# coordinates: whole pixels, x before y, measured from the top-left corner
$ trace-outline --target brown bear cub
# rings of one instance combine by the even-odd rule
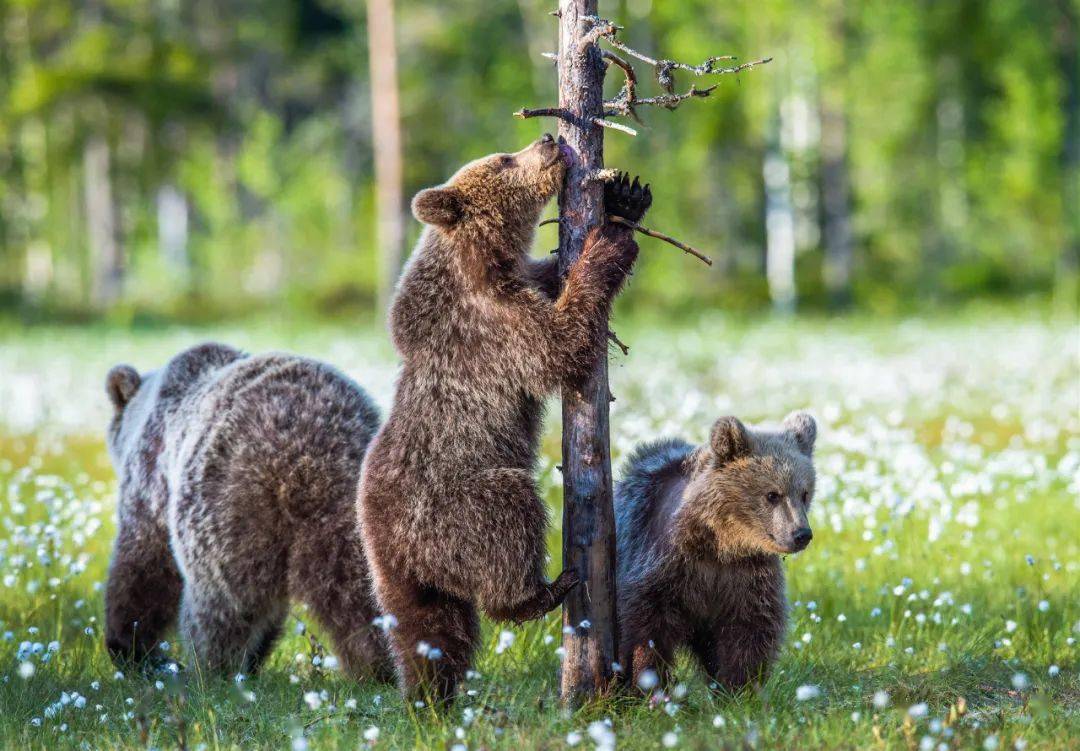
[[[532,261],[528,255],[541,210],[561,186],[571,153],[548,134],[520,152],[487,156],[464,166],[446,184],[419,192],[411,204],[416,218],[427,225],[398,286],[388,325],[403,363],[390,416],[374,440],[365,461],[358,502],[366,551],[372,566],[378,603],[387,617],[400,686],[407,696],[439,702],[450,699],[470,664],[479,635],[477,607],[495,620],[522,621],[538,617],[559,605],[578,579],[566,570],[551,584],[545,578],[547,512],[533,481],[544,399],[565,384],[578,384],[604,348],[609,307],[636,259],[637,247],[630,230],[611,222],[593,230],[565,280],[559,277],[555,257]],[[652,201],[648,190],[621,178],[608,184],[605,201],[607,212],[638,220]]]
[[[732,416],[716,421],[708,445],[696,447],[675,438],[639,446],[629,459],[614,494],[617,534],[619,655],[627,679],[645,690],[665,683],[677,648],[688,647],[712,683],[733,690],[765,678],[777,655],[786,630],[787,616],[784,571],[779,556],[804,550],[813,536],[806,515],[816,487],[812,455],[816,434],[816,422],[807,413],[793,413],[777,431],[750,430]]]
[[[363,390],[340,372],[323,363],[284,354],[249,356],[220,344],[204,344],[178,354],[162,369],[141,375],[128,365],[113,367],[105,385],[115,409],[106,440],[119,480],[118,531],[106,589],[106,646],[117,663],[163,660],[156,646],[175,620],[199,668],[215,672],[254,671],[267,656],[281,631],[290,599],[306,603],[330,635],[342,667],[350,676],[391,675],[389,656],[380,631],[371,623],[377,614],[354,508],[355,494],[365,449],[378,427],[379,413]]]

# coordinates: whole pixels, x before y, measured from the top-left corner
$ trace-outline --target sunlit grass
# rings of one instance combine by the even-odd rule
[[[1080,733],[1080,382],[1075,331],[1067,324],[992,318],[961,323],[913,322],[894,325],[838,321],[736,325],[716,319],[678,330],[620,327],[632,354],[613,360],[613,447],[617,460],[640,439],[675,433],[700,441],[714,417],[732,412],[750,421],[780,419],[791,408],[808,408],[819,418],[819,494],[813,512],[816,539],[806,552],[787,561],[792,608],[789,640],[777,668],[760,693],[714,695],[686,660],[677,665],[677,684],[667,696],[609,698],[570,714],[558,708],[558,618],[514,630],[510,648],[496,652],[502,626],[485,624],[483,651],[462,699],[446,714],[403,704],[391,685],[355,684],[313,662],[324,656],[315,624],[298,608],[266,670],[241,682],[186,672],[177,677],[117,676],[102,647],[102,588],[111,544],[114,480],[100,437],[108,411],[100,383],[107,366],[121,359],[152,368],[185,345],[212,336],[256,350],[287,347],[339,363],[386,405],[395,373],[392,356],[378,331],[236,328],[230,330],[142,332],[58,330],[9,337],[0,348],[0,744],[6,747],[295,747],[594,748],[614,739],[621,748],[835,748],[1069,748]],[[557,410],[552,410],[539,475],[553,507],[558,502]],[[183,662],[182,646],[170,635],[171,650]],[[558,530],[551,530],[551,551],[557,559]]]

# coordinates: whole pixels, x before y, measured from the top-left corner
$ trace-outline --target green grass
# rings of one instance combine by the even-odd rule
[[[557,696],[558,618],[517,629],[512,647],[497,654],[501,626],[485,623],[484,646],[466,695],[446,714],[404,705],[390,685],[356,684],[311,663],[322,651],[316,625],[297,609],[266,671],[241,683],[190,672],[171,678],[116,677],[102,645],[102,585],[111,546],[114,480],[100,437],[108,411],[100,383],[107,365],[124,359],[147,369],[200,338],[222,338],[253,350],[282,347],[320,356],[342,365],[386,405],[393,378],[393,357],[379,332],[305,326],[127,332],[106,329],[42,329],[10,334],[0,344],[0,744],[13,748],[189,747],[436,748],[554,749],[596,747],[589,725],[608,721],[621,748],[906,748],[1073,747],[1080,732],[1080,385],[1075,324],[989,313],[955,322],[841,320],[736,322],[715,318],[675,330],[623,325],[618,332],[632,353],[613,358],[613,442],[616,459],[643,438],[675,433],[700,441],[714,417],[732,412],[750,421],[777,421],[791,408],[809,407],[819,419],[818,486],[812,547],[786,562],[792,611],[789,639],[774,673],[760,691],[734,696],[713,693],[685,659],[677,665],[678,686],[666,697],[604,699],[571,714],[560,709]],[[545,434],[540,480],[558,516],[558,424],[552,418]],[[39,643],[43,653],[19,656],[21,642]],[[551,530],[551,552],[557,560],[558,529]],[[874,706],[876,692],[888,694],[887,706]],[[908,713],[925,702],[925,716]]]

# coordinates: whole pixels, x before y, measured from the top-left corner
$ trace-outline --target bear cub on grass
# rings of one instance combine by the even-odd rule
[[[216,672],[253,672],[268,655],[281,631],[291,599],[306,603],[332,639],[343,670],[351,676],[389,675],[389,657],[379,631],[371,623],[377,615],[354,509],[355,494],[365,449],[378,427],[379,414],[361,387],[324,363],[284,354],[249,356],[222,344],[204,344],[178,354],[162,369],[141,375],[126,364],[111,369],[105,386],[115,409],[108,431],[107,445],[119,478],[118,531],[106,589],[106,646],[117,663],[163,660],[156,646],[175,619],[200,669]]]
[[[412,202],[414,216],[427,225],[399,283],[390,316],[391,336],[403,362],[391,413],[368,452],[359,494],[359,513],[380,607],[396,624],[389,631],[401,688],[416,699],[449,700],[469,666],[479,638],[478,608],[496,620],[521,621],[538,617],[559,605],[578,579],[569,571],[549,583],[545,577],[547,511],[535,485],[534,474],[544,399],[565,384],[579,384],[596,358],[605,351],[608,310],[637,257],[631,230],[612,222],[593,229],[580,256],[562,280],[554,256],[532,261],[528,255],[541,210],[560,188],[571,156],[568,147],[548,135],[515,154],[493,154],[462,167],[446,184],[419,192]],[[652,201],[648,189],[622,178],[609,182],[604,195],[606,212],[638,220]]]
[[[749,429],[733,416],[716,421],[707,444],[698,448],[675,438],[639,446],[631,456],[615,492],[618,574],[618,618],[621,664],[633,683],[645,690],[665,683],[677,648],[688,647],[711,681],[730,690],[764,679],[776,657],[787,626],[784,571],[779,556],[803,550],[813,537],[806,515],[814,494],[815,474],[812,459],[817,424],[807,413],[792,413],[777,431]]]

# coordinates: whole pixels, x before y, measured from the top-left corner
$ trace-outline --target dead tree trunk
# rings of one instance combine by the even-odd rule
[[[615,613],[615,534],[609,440],[609,400],[607,358],[602,357],[580,390],[565,390],[562,399],[563,430],[562,453],[563,483],[563,567],[576,569],[582,582],[565,601],[563,613],[565,654],[561,673],[561,693],[564,701],[573,705],[606,689],[611,679],[616,652]],[[581,127],[562,119],[558,129],[577,156],[569,171],[560,198],[559,264],[564,275],[581,253],[587,232],[604,221],[602,183],[589,176],[603,167],[603,129],[590,121],[603,116],[603,84],[605,68],[598,46],[583,39],[590,26],[583,18],[597,13],[597,0],[561,0],[560,5],[559,62],[559,106],[587,126]]]
[[[402,210],[402,145],[399,110],[395,32],[393,0],[367,0],[367,12],[372,109],[372,125],[376,190],[377,244],[379,275],[377,297],[378,315],[386,315],[401,266],[404,234],[404,220]]]
[[[565,276],[582,251],[587,233],[606,220],[603,202],[603,136],[605,127],[634,136],[637,131],[610,118],[637,117],[637,107],[661,107],[672,111],[691,98],[708,97],[719,85],[676,93],[674,74],[679,70],[696,77],[737,73],[770,60],[757,60],[732,67],[721,67],[716,64],[731,57],[711,57],[698,66],[648,56],[631,48],[616,37],[621,27],[596,16],[597,0],[560,0],[558,65],[559,107],[518,110],[516,117],[558,117],[559,132],[576,155],[559,196],[559,267]],[[617,652],[615,558],[615,532],[610,461],[607,358],[602,356],[584,384],[576,389],[564,389],[562,460],[564,486],[563,565],[576,570],[582,582],[564,601],[564,656],[561,677],[562,700],[573,707],[608,689],[614,675]],[[638,79],[630,62],[613,51],[599,48],[601,39],[621,53],[652,66],[664,94],[646,98],[638,97]],[[615,216],[611,218],[641,233],[665,241],[711,265],[711,261],[691,247],[663,234]],[[603,100],[604,71],[609,63],[623,71],[624,85],[614,99]],[[623,346],[609,331],[610,339]]]

